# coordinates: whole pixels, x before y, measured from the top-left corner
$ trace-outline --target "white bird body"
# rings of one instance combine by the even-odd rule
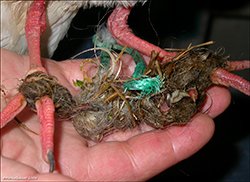
[[[89,8],[93,6],[111,7],[115,5],[120,4],[126,7],[129,6],[133,6],[138,1],[128,1],[130,0],[122,1],[116,0],[102,1],[98,0],[96,1],[91,0],[87,1],[46,1],[46,9],[47,27],[43,34],[41,38],[41,51],[42,57],[50,57],[52,56],[60,41],[64,36],[67,32],[70,26],[72,20],[78,11],[81,7],[85,8]],[[28,54],[28,49],[26,40],[25,35],[25,27],[26,17],[27,11],[32,1],[1,1],[1,47],[6,49],[11,50],[19,54]]]

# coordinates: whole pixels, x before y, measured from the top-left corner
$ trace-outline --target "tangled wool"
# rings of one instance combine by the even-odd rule
[[[36,72],[27,76],[25,80],[23,82],[19,87],[19,92],[23,94],[24,98],[25,97],[28,104],[31,108],[35,109],[35,105],[36,101],[41,99],[44,96],[48,96],[53,100],[55,107],[56,111],[60,116],[65,117],[70,116],[72,111],[75,107],[75,102],[71,94],[68,89],[59,84],[55,77],[49,76],[46,74],[40,72]]]

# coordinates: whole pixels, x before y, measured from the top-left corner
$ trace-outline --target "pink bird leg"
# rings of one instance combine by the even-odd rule
[[[27,103],[24,97],[20,92],[19,94],[14,97],[2,111],[1,114],[1,128],[5,126],[8,122],[15,118],[16,114],[17,115],[26,107]]]
[[[127,20],[132,7],[126,8],[120,5],[118,5],[108,19],[107,26],[111,34],[120,45],[124,46],[128,44],[132,48],[150,57],[151,55],[151,51],[160,52],[159,59],[165,62],[172,61],[174,57],[175,57],[182,52],[168,52],[137,37],[132,33],[132,31],[127,24]],[[226,86],[230,86],[248,95],[249,95],[249,82],[241,78],[226,71],[227,70],[218,69],[211,75],[211,79],[213,83]],[[242,70],[245,69],[250,68],[250,65],[249,61],[234,61],[236,62],[227,61],[228,67],[228,71]],[[191,90],[190,95],[195,102],[197,93]]]
[[[242,78],[227,71],[221,68],[219,68],[215,70],[214,71],[210,76],[211,81],[215,84],[222,85],[227,87],[231,87],[236,89],[249,96],[250,96],[250,83]]]
[[[161,59],[163,62],[168,61],[170,61],[179,53],[175,52],[168,52],[160,48],[141,39],[135,36],[132,32],[132,31],[127,24],[128,15],[130,14],[131,8],[132,7],[126,8],[120,5],[118,5],[108,19],[107,26],[111,34],[120,45],[125,46],[129,43],[129,47],[133,48],[141,53],[150,57],[151,55],[151,51],[153,50],[156,52],[160,52],[159,59]]]
[[[250,68],[250,62],[249,60],[245,60],[243,61],[227,61],[228,68],[226,69],[229,71],[237,71],[241,70],[248,69]]]
[[[41,60],[40,45],[40,38],[43,32],[46,28],[45,2],[44,0],[42,1],[34,1],[31,5],[27,13],[27,16],[25,29],[29,52],[30,62],[30,69],[26,75],[36,72],[42,72],[47,73],[45,69],[42,66]],[[41,137],[42,143],[43,157],[46,162],[49,162],[50,166],[49,173],[54,171],[55,164],[53,152],[53,146],[54,124],[54,105],[52,99],[45,96],[40,100],[36,101],[36,106],[38,118],[41,124]]]
[[[243,61],[227,61],[227,66],[226,70],[225,70],[221,68],[215,69],[211,75],[210,76],[211,81],[215,84],[223,85],[224,86],[228,87],[232,87],[236,89],[249,96],[250,96],[250,83],[244,79],[240,77],[229,72],[227,71],[236,71],[240,70],[249,69],[250,67],[250,62],[249,60],[245,60]]]
[[[45,6],[45,2],[44,0],[42,1],[35,1],[31,4],[27,13],[25,29],[26,38],[28,46],[30,61],[30,69],[28,73],[26,74],[29,74],[36,71],[41,71],[46,73],[46,71],[42,66],[41,60],[40,45],[40,37],[45,29],[46,29],[46,23]]]
[[[54,116],[55,108],[53,102],[49,97],[45,96],[41,98],[41,100],[36,101],[35,105],[37,110],[37,113],[39,121],[41,124],[41,134],[42,150],[42,154],[45,161],[50,163],[50,167],[49,171],[52,172],[53,172],[55,165],[55,163],[53,154],[53,150],[54,142],[53,144],[54,132]]]
[[[30,70],[26,73],[27,76],[34,72],[47,73],[47,71],[43,68],[41,60],[40,47],[40,37],[46,28],[45,2],[44,0],[42,1],[33,1],[27,13],[25,29],[26,33],[26,39],[28,44],[30,63]],[[44,96],[39,100],[35,103],[39,120],[41,124],[41,136],[43,155],[44,160],[50,164],[50,168],[49,171],[53,173],[55,166],[53,151],[53,146],[54,124],[54,114],[55,108],[52,99],[46,96]],[[1,112],[1,128],[11,120],[19,113],[24,109],[27,103],[23,96],[20,92]]]

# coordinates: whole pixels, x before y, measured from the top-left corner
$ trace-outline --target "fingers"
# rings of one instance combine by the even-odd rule
[[[45,68],[51,72],[51,73],[56,71],[59,72],[63,73],[68,80],[72,80],[72,78],[77,79],[82,79],[82,72],[80,69],[81,62],[85,60],[83,59],[67,60],[59,62],[59,63],[49,61],[49,62],[44,59],[44,63]],[[130,76],[133,74],[135,66],[136,66],[132,57],[128,54],[123,54],[120,59],[122,63],[122,70],[119,75],[125,75]],[[86,61],[83,66],[84,71],[86,72],[89,77],[93,77],[96,73],[99,68],[96,64]],[[143,56],[144,61],[147,63],[149,62],[149,57]],[[120,65],[119,62],[116,65],[114,73],[116,73]],[[53,69],[53,67],[56,67],[57,69]],[[96,58],[92,60],[96,61]],[[58,71],[59,67],[60,71]]]
[[[88,159],[89,164],[87,167],[88,175],[89,179],[96,180],[102,180],[104,179],[113,181],[120,180],[146,180],[156,175],[162,171],[168,168],[194,154],[208,142],[212,136],[214,131],[214,124],[212,119],[205,115],[200,115],[194,119],[191,123],[183,127],[171,127],[165,130],[151,131],[134,137],[124,142],[113,142],[102,144],[89,148]],[[108,175],[110,178],[106,179]],[[96,174],[99,174],[97,178]]]
[[[8,158],[4,157],[1,156],[2,167],[1,170],[1,176],[4,181],[7,180],[22,180],[27,181],[31,180],[40,181],[46,180],[53,181],[76,181],[71,178],[67,177],[57,173],[48,173],[40,174],[32,167],[19,162]]]
[[[85,60],[83,59],[67,60],[59,62],[57,62],[47,59],[42,59],[44,67],[45,67],[48,72],[48,74],[57,77],[61,84],[71,91],[70,92],[74,95],[76,95],[80,89],[79,87],[74,86],[73,81],[74,80],[83,80],[83,73],[81,70],[81,63]],[[120,73],[120,75],[126,76],[131,76],[133,73],[135,66],[135,64],[131,56],[127,54],[125,54],[121,56],[122,67]],[[92,77],[96,75],[99,68],[99,66],[93,63],[87,61],[82,65],[83,69],[87,74],[88,77]],[[116,73],[119,67],[119,63],[117,63],[115,68],[114,73]],[[144,56],[144,59],[147,63],[150,59]],[[92,60],[96,61],[96,58]]]
[[[156,175],[166,169],[187,158],[193,155],[205,145],[211,138],[214,132],[214,123],[212,119],[205,115],[200,115],[187,125],[182,127],[178,126],[175,126],[168,128],[164,131],[160,131],[150,132],[144,136],[137,139],[135,143],[135,139],[131,139],[133,145],[137,148],[138,152],[133,152],[134,160],[136,165],[137,173],[139,178],[143,176],[144,179],[138,179],[141,180],[145,180],[150,178]],[[143,141],[144,139],[145,143],[138,141]],[[148,175],[142,175],[146,173]]]
[[[207,91],[207,98],[203,105],[202,107],[201,105],[200,112],[203,113],[207,114],[211,117],[214,118],[216,117],[226,110],[226,109],[229,105],[231,101],[231,95],[229,91],[226,87],[218,86],[211,86]]]

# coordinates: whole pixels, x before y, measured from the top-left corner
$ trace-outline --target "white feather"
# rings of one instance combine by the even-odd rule
[[[94,6],[98,6],[111,7],[115,5],[120,4],[126,7],[130,6],[134,6],[137,1],[131,0],[122,1],[116,0],[102,0],[104,1],[96,0],[97,1],[92,0],[84,1],[46,1],[46,7],[47,27],[43,34],[41,38],[41,51],[42,57],[51,57],[58,45],[60,40],[64,37],[70,26],[72,20],[78,11],[81,7],[88,8]],[[28,50],[25,35],[25,24],[27,11],[32,1],[1,1],[1,47],[11,50],[20,54],[28,54]],[[145,0],[138,0],[141,2],[145,2]]]

